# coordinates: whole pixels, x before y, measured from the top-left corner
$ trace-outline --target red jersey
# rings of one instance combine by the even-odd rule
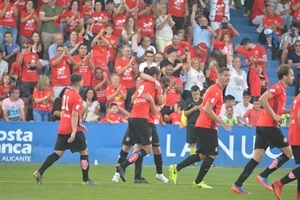
[[[132,8],[136,7],[136,2],[138,1],[134,0],[126,0],[125,2],[129,9],[134,9]],[[139,6],[138,8],[134,10],[135,11],[131,13],[132,16],[136,19],[137,19],[139,10]],[[141,1],[138,3],[141,4]]]
[[[300,9],[298,9],[294,11],[293,10],[294,9],[290,9],[292,10],[292,13],[291,12],[292,16],[293,16],[297,18],[300,18]],[[299,1],[297,0],[291,0],[290,3],[290,8],[291,8],[299,3]]]
[[[259,118],[262,113],[263,109],[259,108],[261,109],[255,110],[254,108],[250,108],[252,109],[247,110],[245,114],[243,116],[244,118],[248,118],[248,121],[250,125],[255,126],[256,126],[257,122]]]
[[[92,16],[93,12],[92,13],[92,8],[85,5],[84,4],[82,11],[84,17]]]
[[[11,66],[10,72],[14,73],[12,74],[15,75],[19,76],[20,74],[19,75],[20,71],[20,68],[17,62],[13,62]]]
[[[0,95],[8,95],[10,90],[10,89],[14,87],[15,86],[10,84],[8,85],[0,85]]]
[[[191,59],[196,58],[198,58],[200,61],[201,62],[205,63],[207,59],[207,55],[208,54],[204,53],[201,55],[200,56],[197,52],[197,49],[194,49],[190,51],[191,57]]]
[[[174,85],[172,88],[171,86],[166,95],[166,99],[165,106],[170,106],[170,107],[174,106],[176,102],[180,101],[180,98],[181,94],[177,93],[177,91],[176,90]],[[176,85],[180,86],[182,87],[183,85],[181,79],[177,77],[172,76],[170,81],[171,83],[176,80]]]
[[[252,20],[257,16],[263,15],[265,14],[261,11],[266,10],[265,3],[264,1],[260,0],[254,0],[254,2],[251,14],[251,20]]]
[[[66,31],[67,32],[69,33],[71,31],[76,27],[78,26],[80,18],[81,19],[83,19],[83,15],[80,11],[78,16],[77,14],[73,20],[72,20],[70,24],[67,24]],[[64,13],[66,18],[71,18],[74,14],[72,10],[68,10],[70,11],[67,11]]]
[[[107,101],[106,94],[106,90],[107,86],[106,83],[104,83],[101,88],[96,91],[97,99],[98,102],[101,103],[105,102]],[[93,87],[103,81],[104,80],[100,80],[93,78],[92,83],[92,87]]]
[[[58,0],[60,1],[56,1],[56,5],[59,7],[63,7],[68,8],[70,6],[71,0]]]
[[[261,45],[257,45],[252,49],[248,50],[248,52],[245,57],[246,59],[250,59],[252,57],[258,58],[262,58],[265,54],[266,56],[266,52],[263,46]],[[262,65],[263,71],[265,74],[266,70],[266,66],[265,62],[259,62],[260,65]]]
[[[125,118],[124,116],[118,113],[114,114],[110,112],[109,112],[105,118],[105,122],[107,122],[107,120],[113,121],[115,123],[123,123],[123,121]]]
[[[58,134],[71,134],[73,130],[72,129],[72,121],[71,123],[72,112],[75,111],[78,113],[78,122],[77,126],[76,131],[82,131],[82,128],[78,125],[80,124],[82,111],[83,105],[83,101],[81,97],[75,90],[71,89],[68,89],[64,94],[61,103],[61,115],[60,122],[58,130]]]
[[[187,2],[187,0],[169,0],[168,13],[172,15],[173,16],[180,17],[184,17],[185,7],[185,6]]]
[[[160,112],[155,113],[157,114],[152,114],[152,113],[151,111],[148,119],[148,123],[153,124],[161,124],[163,120],[162,116]],[[163,106],[163,105],[159,105],[160,107],[161,110]],[[162,91],[160,91],[160,95],[162,95]],[[158,92],[157,95],[159,95]]]
[[[156,93],[155,84],[152,82],[146,80],[140,83],[136,91],[136,95],[134,95],[134,100],[132,108],[130,115],[130,118],[140,118],[147,119],[149,118],[150,110],[150,102],[144,99],[143,96],[145,94],[149,94],[151,95],[153,99],[155,99]]]
[[[117,37],[122,37],[122,31],[124,28],[125,23],[126,19],[126,14],[124,13],[125,14],[120,14],[116,15],[114,19],[113,20],[113,34]]]
[[[148,15],[145,15],[138,19],[138,27],[142,28],[141,29],[141,37],[147,36],[153,38],[154,36],[155,19],[155,16],[152,14]]]
[[[13,3],[10,3],[6,9],[6,11],[3,17],[0,18],[0,22],[1,26],[13,27],[17,27],[16,18],[15,14],[14,16],[13,7],[14,9]],[[1,11],[4,10],[5,5],[2,1],[0,4],[0,9]]]
[[[27,53],[26,53],[23,58],[23,62],[21,68],[22,73],[21,76],[21,80],[25,82],[37,82],[38,80],[38,71],[36,67],[34,70],[31,70],[29,64],[32,63],[36,63],[39,61],[39,57],[38,54],[31,52]],[[20,54],[20,52],[17,56],[17,60],[19,58]]]
[[[104,34],[104,38],[108,40],[108,42],[112,45],[118,46],[119,45],[118,40],[118,38],[114,35],[109,36],[105,35]],[[110,48],[109,49],[108,61],[115,61],[116,57],[116,49],[115,49],[112,47]]]
[[[181,120],[181,113],[176,113],[175,112],[171,113],[168,117],[168,121],[171,121],[172,124],[180,124]]]
[[[133,66],[131,65],[130,67],[126,69],[124,73],[120,75],[120,84],[125,86],[127,88],[134,88],[135,86],[135,74],[133,70]],[[115,62],[114,68],[116,69],[118,67],[124,68],[125,66],[129,64],[130,60],[130,59],[125,60],[122,56],[121,58],[118,58]],[[137,65],[138,65],[135,59],[134,64]]]
[[[206,104],[211,104],[216,115],[219,116],[223,102],[223,91],[218,84],[213,84],[215,85],[211,85],[207,90],[204,95],[203,101],[200,107],[200,114],[196,122],[195,127],[200,127],[209,129],[213,129],[217,130],[217,125],[215,121],[210,118],[208,114],[204,111]]]
[[[37,98],[39,99],[43,98],[49,94],[49,92],[51,96],[54,97],[54,92],[52,87],[51,87],[49,88],[48,88],[42,91],[37,89],[38,88],[34,88],[33,94],[33,98]],[[35,101],[32,102],[34,102],[33,105],[34,108],[41,111],[51,111],[52,109],[52,103],[48,100],[44,100],[43,102],[39,103],[35,103]]]
[[[105,46],[101,46],[97,45],[92,48],[92,55],[94,62],[95,66],[98,67],[105,65],[107,65],[108,61],[109,52],[109,48]]]
[[[83,86],[91,86],[91,81],[93,76],[93,72],[91,68],[89,66],[89,61],[87,60],[86,59],[79,68],[75,69],[73,69],[73,73],[78,73],[82,75],[83,77]],[[78,63],[78,62],[82,61],[82,58],[78,55],[74,56],[73,55],[74,61]]]
[[[51,75],[52,73],[51,80],[52,86],[66,86],[70,85],[70,66],[68,58],[66,56],[56,65],[51,65]],[[51,63],[58,58],[56,57],[55,57],[50,60],[50,64]]]
[[[181,54],[181,51],[178,53],[178,48],[173,46],[173,44],[171,44],[167,46],[164,48],[164,50],[163,54],[166,55],[167,54],[167,50],[171,47],[175,48],[177,51],[176,53],[178,54]]]
[[[284,23],[280,15],[276,14],[275,13],[274,17],[269,17],[271,16],[265,15],[263,18],[263,26],[273,26],[276,22],[280,24],[282,27],[284,24]],[[273,31],[275,31],[277,36],[281,36],[283,34],[281,29],[277,28],[275,28],[275,30]]]
[[[26,0],[19,0],[17,4],[16,5],[17,9],[19,13],[26,8],[25,7]]]
[[[300,110],[300,94],[299,94],[294,98],[291,111],[290,124],[288,135],[290,145],[294,146],[299,146],[300,144],[300,134],[299,136],[300,130],[300,126],[298,118]]]
[[[25,22],[23,23],[20,22],[19,29],[19,34],[23,36],[30,37],[32,32],[35,31],[37,31],[37,23],[32,16]],[[21,18],[25,18],[30,15],[31,15],[31,14],[24,10],[22,10],[20,14],[20,18],[23,19]],[[38,14],[39,13],[35,12],[35,15],[38,16]]]
[[[228,34],[230,37],[231,42],[234,35],[234,30],[233,32],[232,28],[225,29],[221,29],[219,28],[215,30],[216,35],[218,35],[221,30],[221,35]]]
[[[111,103],[115,103],[120,107],[125,108],[125,100],[123,99],[122,98],[120,93],[118,93],[113,100],[109,101],[107,99],[107,103],[108,107]],[[105,92],[106,98],[116,92],[118,90],[112,85],[111,85],[107,87]],[[127,94],[127,92],[125,86],[121,86],[122,93]]]
[[[96,11],[92,14],[92,18],[95,20],[99,20],[107,18],[108,20],[108,16],[109,17],[107,12],[105,11]],[[97,34],[102,30],[100,29],[105,28],[106,24],[107,23],[102,23],[98,21],[96,22],[95,23],[92,30],[93,33]]]
[[[285,107],[286,99],[286,89],[282,84],[280,81],[272,86],[268,90],[272,95],[273,97],[268,100],[268,102],[275,113],[280,116],[282,115]],[[264,127],[278,127],[278,124],[269,113],[265,110],[264,109],[257,123],[257,126]]]
[[[213,21],[216,22],[221,22],[223,17],[224,15],[225,17],[225,9],[226,5],[224,1],[225,0],[218,0],[216,6],[216,8],[215,17]]]

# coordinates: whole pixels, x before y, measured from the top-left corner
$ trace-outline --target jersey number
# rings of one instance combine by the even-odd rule
[[[68,106],[69,96],[64,95],[62,101],[62,110],[67,110],[68,111],[69,110]]]
[[[138,94],[137,97],[138,97],[143,93],[144,89],[144,85],[142,85],[138,88],[138,92],[137,90]]]

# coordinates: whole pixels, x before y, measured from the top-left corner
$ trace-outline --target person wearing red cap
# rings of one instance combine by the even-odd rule
[[[205,43],[204,44],[203,42],[198,44],[196,49],[194,49],[190,52],[191,54],[191,59],[196,58],[198,58],[200,61],[200,68],[204,68],[205,64],[207,60],[207,54],[208,48]]]

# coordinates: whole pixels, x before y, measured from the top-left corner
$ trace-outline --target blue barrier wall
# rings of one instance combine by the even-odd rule
[[[48,154],[52,153],[57,133],[58,123],[51,122],[47,123],[19,122],[0,122],[0,163],[42,163]],[[127,124],[117,124],[113,125],[107,124],[90,123],[86,124],[89,130],[86,133],[90,157],[90,163],[98,162],[100,164],[115,164],[121,147],[121,143]],[[251,157],[253,152],[255,133],[255,128],[249,129],[245,127],[233,127],[232,131],[228,132],[219,127],[219,156],[214,163],[218,166],[232,166],[237,167],[244,166]],[[176,125],[170,125],[163,127],[159,125],[158,129],[164,164],[167,165],[179,162],[189,155],[189,150],[188,146],[185,142],[186,136],[186,128],[181,129]],[[276,149],[268,150],[260,166],[265,167],[281,152]],[[78,163],[79,159],[78,154],[71,154],[68,150],[62,159],[57,162],[62,163]],[[143,160],[145,164],[152,164],[154,163],[152,154]],[[294,159],[286,163],[283,167],[294,167]],[[286,135],[287,129],[283,128],[282,130]]]

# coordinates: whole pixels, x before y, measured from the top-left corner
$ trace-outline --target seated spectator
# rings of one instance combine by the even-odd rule
[[[8,70],[9,66],[8,68],[8,63],[4,60],[3,59],[4,54],[2,50],[0,48],[0,83],[1,85],[1,80],[2,80],[4,75],[7,74],[8,74],[9,68]]]
[[[138,21],[137,19],[138,25],[141,29],[141,38],[146,37],[148,37],[150,41],[150,44],[155,44],[154,36],[155,34],[155,19],[157,19],[157,13],[156,8],[154,4],[144,4],[142,0],[140,3],[140,8],[144,8],[140,10],[139,9],[138,17]],[[143,54],[144,53],[140,54],[143,55]],[[155,51],[156,53],[156,50]]]
[[[160,67],[161,71],[163,75],[166,75],[166,66],[170,65],[173,66],[173,74],[175,77],[179,77],[182,69],[183,63],[177,59],[177,50],[173,47],[169,47],[171,48],[168,48],[166,53],[167,53],[166,57],[162,62],[161,60]]]
[[[155,33],[155,40],[158,53],[159,52],[163,52],[165,48],[167,46],[172,44],[173,32],[173,30],[172,29],[175,24],[175,23],[172,19],[171,15],[167,13],[167,4],[158,4],[157,13],[158,11],[159,16],[156,18],[155,23],[156,30]]]
[[[231,94],[232,95],[235,97],[236,102],[242,102],[242,100],[243,92],[248,89],[247,79],[247,75],[246,72],[241,69],[241,61],[239,57],[234,57],[229,54],[231,54],[230,52],[227,56],[227,67],[229,68],[230,72],[230,81],[226,88],[225,93],[225,95]]]
[[[33,97],[33,116],[34,122],[46,122],[50,120],[49,118],[52,107],[54,100],[54,94],[53,89],[50,85],[50,79],[45,75],[39,75],[37,85],[34,90],[32,97]]]
[[[294,22],[300,22],[300,11],[299,7],[300,9],[300,5],[298,1],[299,0],[291,0],[290,3],[291,12],[293,19]]]
[[[235,37],[239,37],[240,35],[239,33],[229,21],[227,16],[223,16],[222,19],[221,23],[220,23],[218,28],[215,31],[217,35],[216,40],[221,40],[221,38],[225,35],[223,34],[228,34],[231,42],[234,36]]]
[[[83,104],[83,111],[82,113],[83,115],[82,120],[86,122],[97,122],[99,121],[100,107],[99,103],[97,100],[97,96],[95,90],[92,88],[87,88],[85,91],[85,92],[82,97],[84,101]]]
[[[15,84],[13,85],[19,86],[20,82],[20,68],[17,63],[18,62],[13,62],[11,66],[11,68],[9,72],[10,77],[12,81]]]
[[[204,69],[205,65],[206,61],[207,63],[207,57],[208,59],[207,55],[209,54],[208,51],[210,51],[204,42],[198,44],[196,49],[192,49],[190,52],[191,59],[198,58],[200,61],[200,67]]]
[[[34,4],[33,0],[27,0],[25,4],[25,9],[20,11],[19,18],[20,18],[19,31],[19,42],[22,44],[26,38],[27,38],[31,37],[32,33],[33,32],[38,30],[38,24],[40,21],[38,16],[39,16]]]
[[[8,97],[8,96],[10,89],[14,87],[15,86],[11,83],[11,79],[9,75],[7,74],[3,75],[3,76],[0,82],[1,82],[0,89],[0,101],[1,101],[7,97]]]
[[[234,107],[236,104],[234,96],[230,95],[228,95],[224,97],[224,102],[221,108],[221,109],[220,113],[218,117],[221,119],[223,119],[224,116],[226,116],[226,107],[231,106],[232,106],[234,110],[235,110]],[[234,115],[235,116],[236,116],[235,113],[235,111],[233,111]]]
[[[227,106],[226,109],[226,114],[222,119],[222,121],[226,122],[227,124],[231,126],[235,126],[238,125],[238,120],[236,116],[233,116],[233,107],[231,106]]]
[[[4,42],[2,44],[3,56],[4,54],[3,60],[4,60],[8,63],[9,69],[12,64],[12,63],[16,61],[16,57],[17,55],[20,51],[20,46],[18,44],[14,43],[13,42],[13,36],[11,32],[5,32],[4,35]]]
[[[253,128],[251,127],[256,126],[256,124],[259,118],[262,113],[263,109],[262,110],[261,105],[257,97],[253,101],[253,108],[251,108],[248,110],[246,112],[242,117],[241,119],[244,125],[245,124],[248,128]]]
[[[264,28],[264,35],[266,39],[268,47],[269,50],[273,50],[273,48],[277,50],[278,48],[278,44],[281,40],[282,32],[285,27],[284,28],[284,23],[280,15],[276,14],[275,12],[275,8],[273,5],[269,5],[266,10],[266,14],[263,18],[262,24]]]
[[[159,52],[157,52],[154,56],[154,61],[159,68],[160,68],[160,65],[161,61],[165,60],[164,59],[164,57],[163,53]]]
[[[176,31],[177,32],[183,34],[181,35],[185,35],[184,25],[185,21],[185,11],[187,4],[188,1],[186,0],[176,1],[178,0],[169,0],[168,3],[168,12],[172,17],[172,19],[175,23],[174,28]]]
[[[253,108],[253,106],[250,102],[251,98],[250,92],[246,91],[244,91],[243,94],[243,101],[237,104],[236,103],[235,110],[235,116],[237,117],[239,125],[240,124],[244,124],[244,121],[243,123],[242,118],[246,112],[248,110],[252,108]]]
[[[260,64],[255,65],[254,63],[249,69],[249,85],[250,93],[252,98],[259,98],[268,88],[269,84],[269,80],[265,71],[264,73],[262,67]]]
[[[152,51],[155,55],[156,51],[155,47],[151,45],[151,42],[150,37],[146,36],[142,37],[141,41],[141,45],[138,46],[137,51],[137,57],[136,55],[138,63],[140,63],[144,61],[145,59],[145,52],[148,50]]]
[[[172,43],[164,48],[163,52],[162,52],[166,58],[167,54],[168,56],[167,50],[172,47],[176,50],[177,53],[179,47],[180,46],[178,46],[181,41],[182,38],[181,37],[179,34],[174,34],[172,38]],[[177,57],[177,54],[176,55]]]
[[[126,20],[125,23],[124,28],[122,31],[122,39],[124,44],[129,45],[132,51],[133,55],[137,55],[137,49],[139,41],[140,43],[141,38],[140,33],[141,29],[138,28],[138,25],[136,21],[133,16],[129,16]]]
[[[278,3],[276,9],[276,14],[280,15],[282,19],[284,22],[284,24],[287,30],[291,30],[290,29],[292,23],[293,17],[291,15],[291,11],[290,4],[289,0],[278,0]]]
[[[262,24],[263,18],[266,14],[266,9],[265,2],[261,0],[254,0],[253,6],[251,12],[251,22],[255,25],[259,27],[256,30],[257,33],[261,33],[263,31],[263,27]]]
[[[50,46],[48,50],[49,60],[50,60],[56,56],[57,47],[58,45],[62,45],[64,44],[63,40],[64,41],[63,37],[64,37],[62,33],[57,33],[54,38],[54,43]]]
[[[9,97],[3,100],[2,104],[2,108],[3,116],[5,121],[26,121],[26,116],[24,108],[24,103],[22,99],[20,97],[19,99],[20,93],[19,89],[15,88],[12,88],[9,92]]]
[[[214,50],[213,49],[213,54],[215,54],[223,56],[223,60],[224,58],[226,61],[226,56],[229,54],[233,54],[231,53],[235,51],[234,50],[232,42],[228,33],[224,33],[221,38],[220,40],[213,40]]]
[[[211,57],[208,62],[208,67],[205,71],[205,76],[207,80],[207,84],[208,88],[209,86],[214,84],[216,82],[217,78],[217,72],[219,68],[219,65],[217,61],[214,57]]]
[[[44,53],[44,45],[42,43],[41,37],[39,33],[40,32],[34,31],[31,35],[31,39],[33,43],[32,46],[32,52],[37,53],[39,57],[39,60],[41,64],[43,69],[40,72],[39,70],[39,74],[44,74],[48,76],[50,71],[50,64],[48,60],[43,59]]]
[[[157,66],[157,65],[154,61],[154,55],[153,51],[149,50],[145,51],[145,56],[142,57],[145,57],[145,61],[141,63],[140,62],[139,68],[139,72],[145,72],[146,67],[148,69],[150,69],[151,67],[155,67],[159,68],[159,66]]]
[[[3,36],[4,36],[6,32],[11,32],[13,37],[12,40],[13,43],[16,43],[17,39],[18,32],[17,21],[18,12],[17,5],[18,1],[4,0],[0,4],[0,13],[1,11],[0,20],[0,42],[2,45],[3,41]]]
[[[83,15],[84,19],[84,24],[86,25],[86,29],[84,37],[88,42],[89,39],[89,35],[90,37],[94,37],[92,31],[94,24],[94,20],[92,18],[92,14],[94,13],[94,9],[91,0],[84,0],[84,4],[82,10]]]
[[[101,2],[97,1],[95,1],[94,6],[94,14],[93,12],[92,17],[94,20],[94,25],[92,31],[93,34],[96,35],[104,28],[105,28],[105,24],[109,21],[109,16],[107,12],[103,9]]]
[[[69,32],[69,39],[65,42],[63,44],[67,49],[68,47],[69,53],[70,55],[74,56],[79,54],[78,50],[79,46],[82,43],[78,42],[78,33],[74,30],[73,30]]]
[[[66,25],[66,31],[67,35],[71,34],[71,31],[76,27],[79,25],[84,26],[84,20],[83,13],[79,11],[79,1],[77,0],[72,0],[70,4],[70,9],[64,13],[67,27]]]
[[[117,74],[113,74],[111,77],[111,82],[112,84],[107,87],[105,95],[107,99],[107,105],[110,105],[111,103],[115,103],[120,107],[125,108],[125,100],[127,96],[127,94],[126,87],[120,84],[120,79],[118,75]]]
[[[65,91],[69,89],[69,87],[64,87],[61,91],[58,97],[54,99],[53,106],[51,112],[51,121],[60,121],[61,113],[61,103],[63,96],[65,92]]]
[[[125,116],[119,113],[119,107],[116,103],[112,103],[109,107],[109,111],[105,118],[98,122],[107,122],[113,125],[113,124],[120,123],[128,123],[128,122]],[[126,111],[127,116],[128,118],[130,113],[123,109],[125,111]]]
[[[126,19],[130,14],[129,9],[125,2],[123,1],[121,1],[119,5],[117,7],[114,13],[113,12],[113,17],[111,18],[113,25],[114,30],[114,34],[118,39],[118,45],[119,43],[118,49],[123,43],[122,36],[122,32],[125,26],[125,23]]]
[[[164,121],[166,122],[170,122],[171,124],[175,124],[179,125],[181,121],[181,117],[183,108],[183,102],[181,101],[174,103],[174,112],[173,112],[169,115],[164,115]]]
[[[296,40],[294,44],[294,47],[295,49],[288,52],[287,60],[289,65],[291,66],[294,72],[294,78],[295,76],[294,83],[294,84],[296,88],[296,96],[298,93],[298,91],[300,87],[300,40]]]

